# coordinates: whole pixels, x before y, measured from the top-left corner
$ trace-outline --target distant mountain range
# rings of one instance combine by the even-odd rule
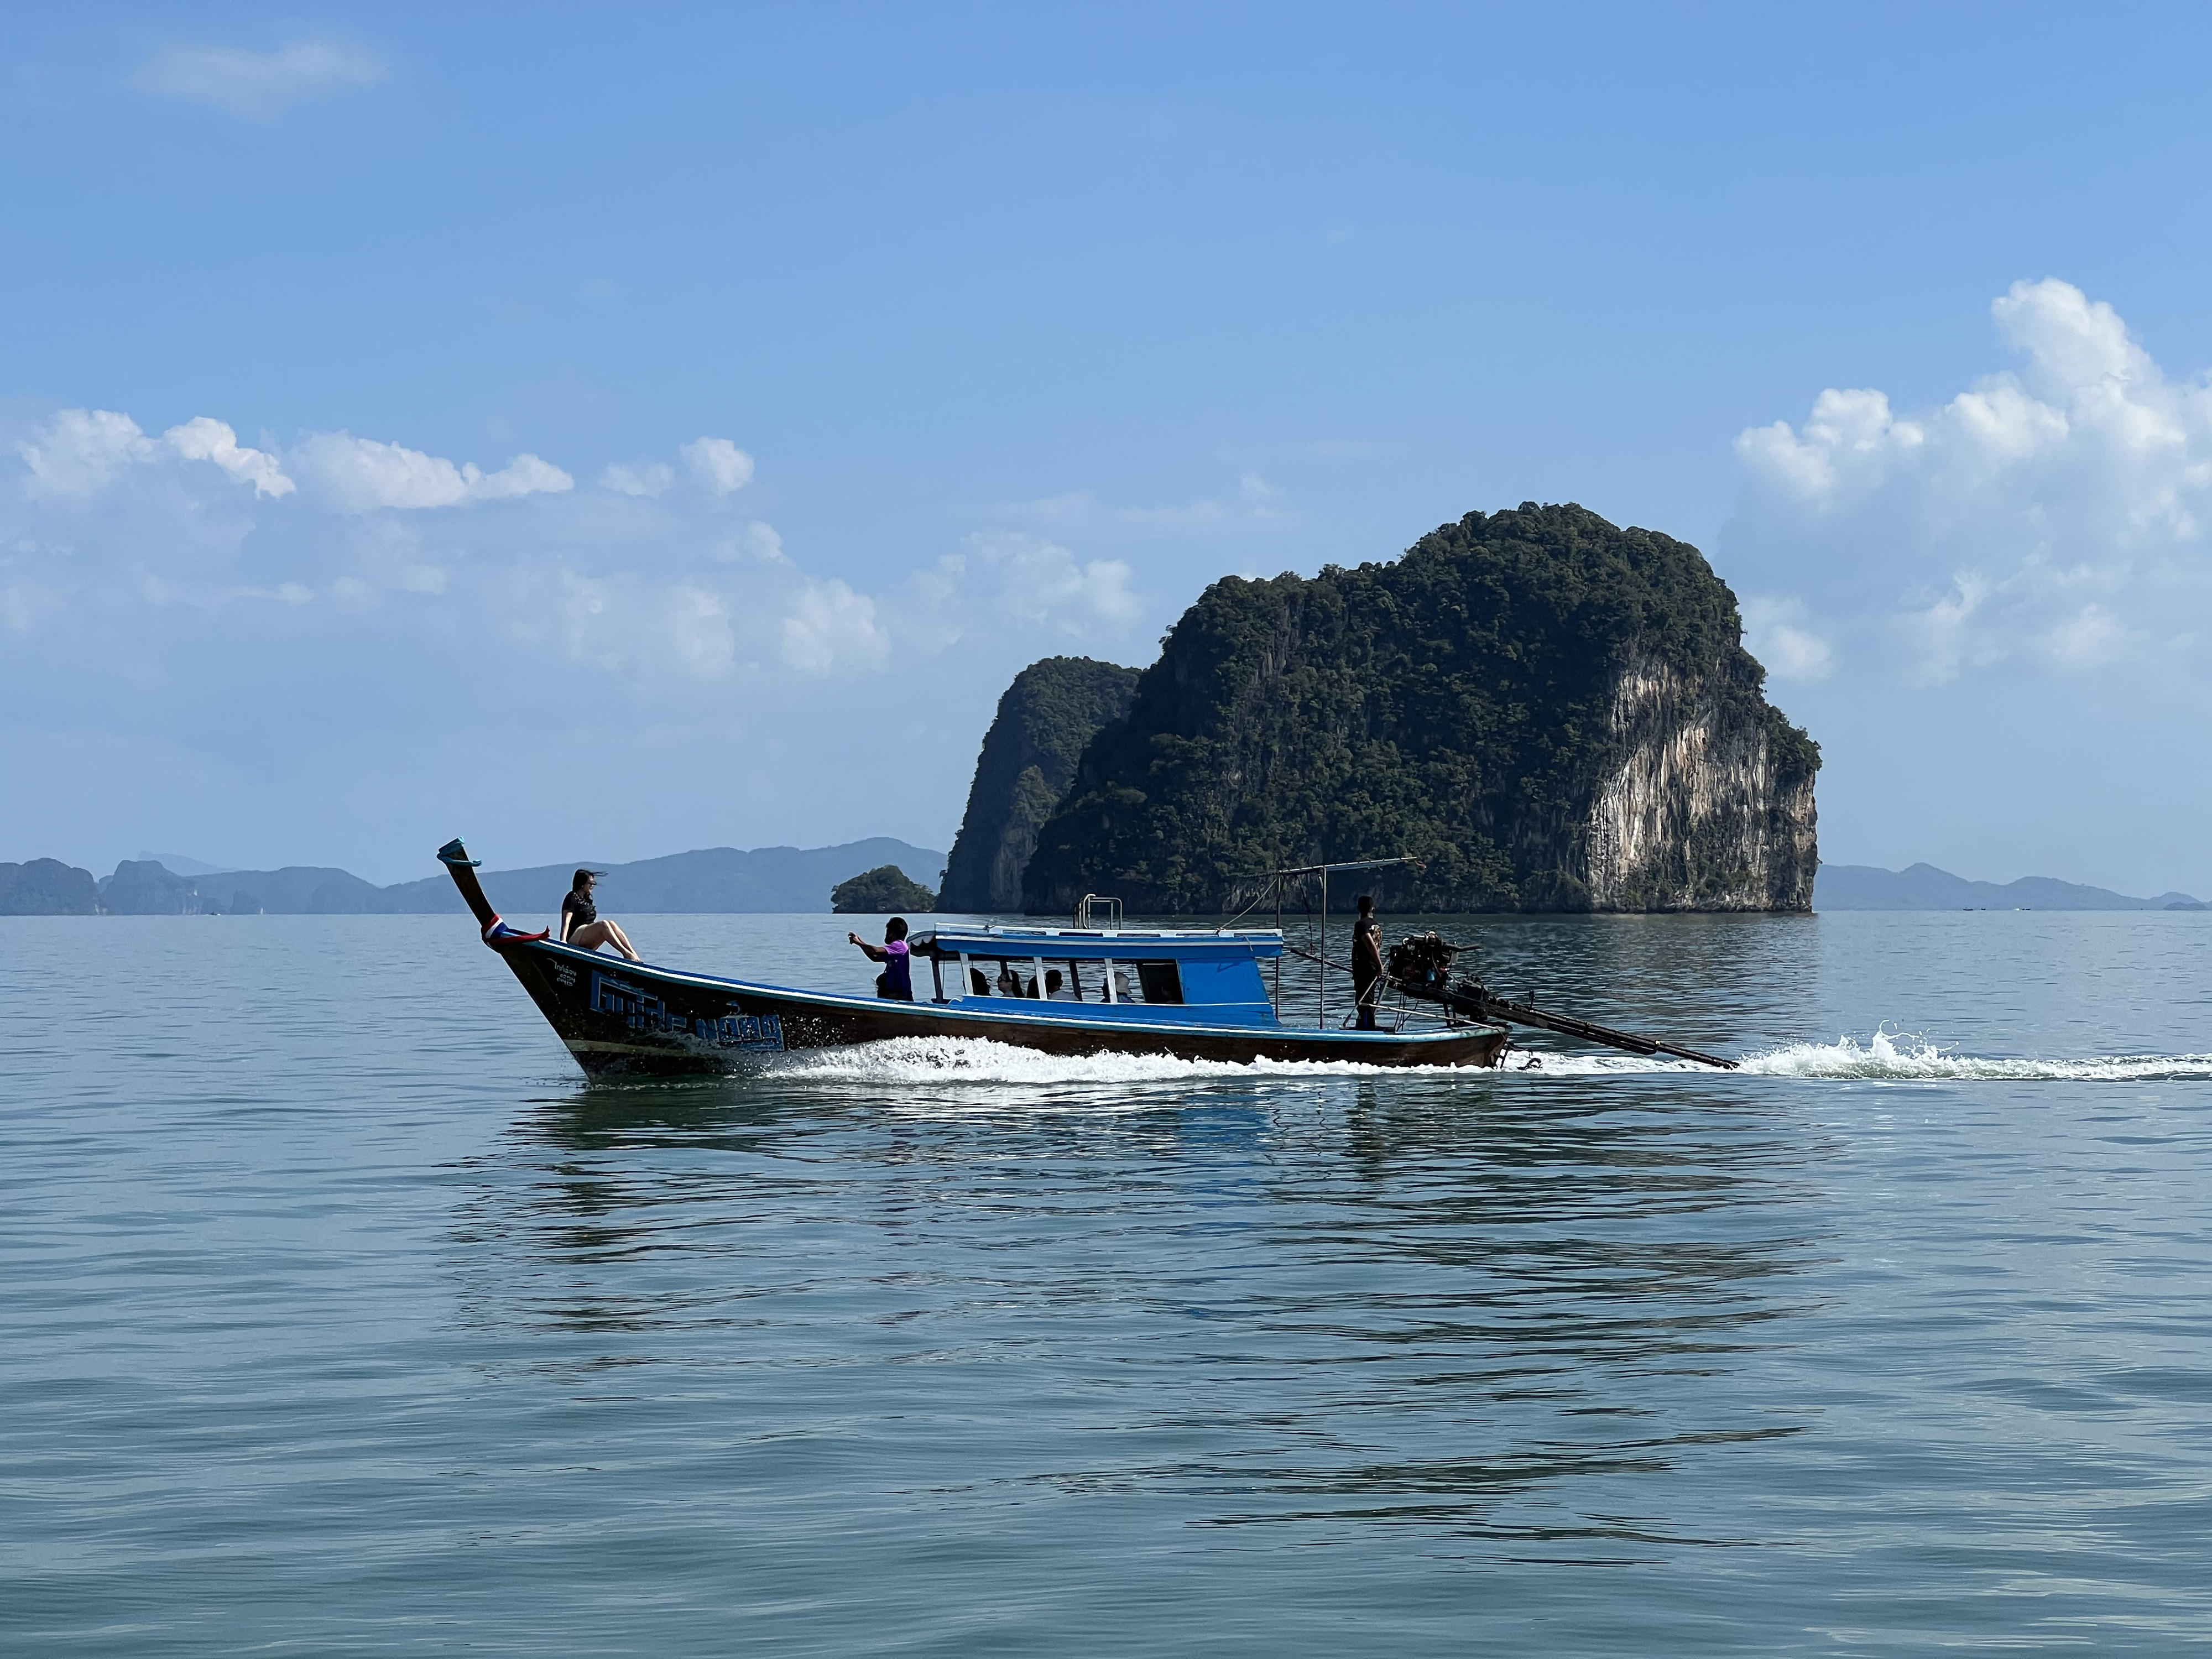
[[[161,858],[125,861],[104,879],[58,860],[45,858],[22,864],[0,863],[0,915],[82,914],[343,914],[459,913],[464,906],[444,872],[382,888],[333,866],[289,866],[277,870],[186,873]],[[608,913],[827,913],[832,887],[856,875],[891,864],[923,885],[939,878],[946,855],[884,836],[821,848],[705,849],[629,863],[605,865],[598,899]],[[2204,902],[2177,890],[2146,899],[2047,878],[2027,878],[2004,884],[1972,881],[1921,862],[1901,871],[1850,865],[1821,865],[1815,882],[1814,908],[1820,910],[2204,910]],[[487,895],[501,911],[522,917],[553,915],[576,865],[479,872]]]
[[[333,866],[289,866],[273,871],[181,872],[159,858],[123,861],[112,874],[96,882],[88,872],[52,860],[0,865],[0,915],[109,914],[228,915],[459,913],[465,906],[444,872],[382,888]],[[946,855],[887,836],[827,848],[710,848],[624,864],[583,864],[603,871],[597,902],[608,913],[828,913],[831,888],[855,875],[890,864],[924,884],[939,879]],[[555,915],[579,864],[479,872],[493,905],[519,916]]]
[[[1898,872],[1874,866],[1822,864],[1817,872],[1814,900],[1815,910],[1929,910],[1982,909],[2119,910],[2203,909],[2209,907],[2189,894],[2175,891],[2148,898],[2132,897],[2104,889],[2039,877],[2025,878],[2003,884],[1965,879],[1923,862]]]
[[[188,877],[228,873],[239,868],[235,864],[211,864],[181,854],[142,850],[137,855],[137,861],[159,863],[175,874]]]

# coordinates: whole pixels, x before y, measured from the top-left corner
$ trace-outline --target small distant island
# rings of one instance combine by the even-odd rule
[[[896,865],[884,865],[843,881],[831,890],[831,908],[836,914],[887,915],[933,912],[939,904],[938,894],[908,878]]]

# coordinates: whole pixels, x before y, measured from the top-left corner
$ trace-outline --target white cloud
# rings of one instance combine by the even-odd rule
[[[58,613],[65,602],[63,595],[46,586],[27,582],[0,585],[0,622],[13,634],[27,635]]]
[[[157,53],[137,70],[132,82],[141,90],[209,104],[243,119],[264,121],[274,118],[296,102],[374,86],[385,80],[387,69],[379,55],[359,47],[329,42],[304,42],[267,52],[216,46],[170,46]]]
[[[440,594],[446,592],[452,573],[431,552],[419,521],[382,515],[356,520],[349,537],[353,571],[341,580],[351,583],[343,597],[364,602],[386,592]]]
[[[674,481],[673,469],[662,463],[611,464],[602,472],[599,483],[607,489],[636,497],[656,498],[665,491]]]
[[[1074,635],[1088,635],[1097,623],[1120,629],[1134,622],[1143,612],[1145,601],[1131,590],[1132,568],[1119,558],[1082,561],[1064,545],[1024,533],[991,532],[969,536],[964,556],[955,556],[963,604],[983,601],[1005,621]]]
[[[958,550],[911,574],[893,594],[888,613],[905,651],[936,653],[957,644],[1016,642],[1031,656],[1051,650],[1121,654],[1156,632],[1151,600],[1132,588],[1134,572],[1127,562],[1114,558],[1081,559],[1066,546],[1030,532],[1001,531],[971,533]]]
[[[727,439],[704,436],[679,447],[678,454],[695,482],[710,495],[719,500],[748,486],[756,474],[754,459]],[[604,488],[635,497],[659,497],[674,483],[676,471],[665,463],[638,462],[611,465],[602,472],[599,482]]]
[[[667,630],[672,647],[688,672],[700,678],[714,678],[728,672],[735,663],[737,646],[731,600],[703,586],[685,584],[671,595]]]
[[[149,770],[119,757],[162,749],[165,811],[189,798],[219,818],[243,811],[308,849],[329,845],[310,819],[373,846],[411,842],[414,820],[516,799],[571,799],[576,755],[617,755],[671,783],[646,817],[641,848],[816,835],[799,811],[838,820],[820,839],[884,828],[886,809],[909,831],[954,817],[994,700],[1024,662],[1067,650],[1143,661],[1162,620],[1127,559],[1084,540],[974,518],[915,556],[831,557],[693,483],[690,459],[667,454],[672,485],[650,507],[570,480],[534,458],[485,471],[416,446],[332,431],[251,447],[211,416],[153,437],[125,414],[83,410],[0,423],[0,741],[56,801]],[[83,824],[128,817],[128,804],[102,794]],[[803,779],[798,793],[748,787],[762,775]]]
[[[789,567],[793,563],[784,550],[782,537],[771,525],[757,520],[747,522],[739,534],[720,544],[715,556],[724,562],[750,562],[762,565]]]
[[[113,411],[76,409],[58,411],[42,424],[31,438],[19,442],[16,447],[28,470],[24,489],[33,500],[82,500],[100,492],[138,464],[155,459],[156,448],[131,417]]]
[[[2086,670],[2123,660],[2130,656],[2151,647],[2154,642],[2146,631],[2128,628],[2118,617],[2100,605],[2091,604],[2051,629],[2044,642],[2051,659],[2064,669]]]
[[[536,494],[565,493],[574,487],[572,476],[528,452],[514,458],[506,468],[483,474],[472,464],[464,465],[460,470],[467,499],[476,501],[506,499]]]
[[[685,447],[684,468],[703,469],[708,486],[646,516],[609,514],[604,494],[528,515],[475,514],[464,525],[433,509],[572,490],[568,473],[526,453],[495,471],[350,431],[308,433],[281,453],[241,444],[230,425],[201,416],[153,437],[120,412],[71,409],[48,417],[17,437],[21,489],[0,489],[0,633],[59,662],[92,641],[111,641],[148,675],[215,672],[193,653],[219,635],[223,676],[301,660],[289,641],[312,635],[333,664],[408,651],[428,674],[501,702],[532,678],[512,672],[549,657],[583,671],[564,697],[597,716],[601,704],[647,710],[658,688],[746,678],[786,707],[872,707],[866,684],[914,664],[958,665],[945,684],[981,708],[1021,662],[1055,650],[1112,653],[1148,640],[1158,623],[1128,562],[1027,530],[999,528],[965,537],[955,552],[869,582],[802,564],[772,525],[714,511],[752,464],[725,440]],[[605,469],[601,483],[662,489],[684,474],[680,468],[641,461]],[[1256,478],[1239,486],[1239,500],[1265,501],[1268,489]],[[161,489],[129,487],[142,474]]]
[[[1737,453],[1748,466],[1810,502],[1826,507],[1849,483],[1879,477],[1895,458],[1917,451],[1927,440],[1923,427],[1893,418],[1887,394],[1873,390],[1830,390],[1820,393],[1801,436],[1784,422],[1744,432],[1736,441]]]
[[[752,457],[727,439],[703,436],[680,447],[679,453],[702,486],[718,499],[743,489],[751,482],[756,469]]]
[[[1816,681],[1826,678],[1832,670],[1833,652],[1828,643],[1805,626],[1808,609],[1801,600],[1746,597],[1741,604],[1746,646],[1774,678],[1787,681]]]
[[[878,623],[875,599],[854,591],[841,579],[806,582],[781,625],[781,657],[788,667],[820,675],[848,668],[878,669],[888,664],[892,642]]]
[[[29,635],[61,612],[66,602],[66,595],[47,573],[66,562],[66,550],[29,538],[20,538],[0,551],[0,623],[11,634]]]
[[[1777,598],[1813,600],[1832,647],[1886,658],[1905,681],[1929,685],[2001,664],[2087,669],[2126,659],[2117,641],[2165,638],[2211,600],[2203,533],[2212,495],[2212,384],[2169,380],[2110,306],[2057,279],[2016,283],[1990,309],[2002,340],[2024,360],[2019,370],[1987,376],[1936,408],[1899,412],[1879,389],[1822,391],[1802,427],[1779,422],[1745,431],[1735,441],[1746,485],[1724,539],[1729,563]],[[1777,675],[1810,661],[1783,631],[1802,623],[1776,611],[1761,617]]]
[[[1239,476],[1238,500],[1249,510],[1261,514],[1271,514],[1274,511],[1272,504],[1282,497],[1283,490],[1269,484],[1258,472],[1248,471]]]
[[[1917,607],[1902,610],[1897,618],[1898,631],[1916,647],[1908,672],[1912,683],[1923,685],[1942,684],[1956,678],[1962,665],[1989,667],[2004,659],[2008,653],[2001,640],[1978,633],[1974,623],[1997,589],[1979,574],[1969,571],[1954,576],[1948,592]]]
[[[294,493],[295,483],[281,471],[276,457],[261,451],[239,445],[232,427],[207,416],[198,416],[164,433],[163,441],[182,458],[212,463],[239,481],[251,483],[258,496],[279,497]]]
[[[127,415],[108,410],[76,409],[56,411],[15,446],[26,467],[22,491],[35,501],[86,503],[140,468],[180,461],[211,465],[262,498],[277,499],[296,492],[295,473],[324,501],[349,514],[381,508],[418,509],[568,491],[574,485],[568,472],[527,453],[494,471],[345,432],[310,434],[283,457],[240,444],[232,427],[210,416],[197,416],[152,439]]]
[[[289,453],[288,460],[318,492],[343,511],[358,513],[380,508],[410,510],[569,490],[574,483],[568,474],[528,453],[516,457],[506,468],[487,474],[471,463],[461,465],[397,444],[362,438],[342,432],[313,434]]]
[[[258,496],[282,497],[296,487],[281,471],[275,456],[239,445],[232,427],[203,416],[168,429],[157,440],[147,437],[131,417],[114,411],[75,409],[57,411],[16,447],[28,471],[23,489],[34,500],[85,501],[114,483],[135,468],[171,459],[212,463],[236,480],[251,484]]]

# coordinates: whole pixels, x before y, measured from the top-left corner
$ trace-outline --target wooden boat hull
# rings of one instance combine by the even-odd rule
[[[1061,1055],[1155,1054],[1242,1064],[1259,1060],[1349,1062],[1389,1066],[1492,1066],[1510,1038],[1502,1026],[1472,1024],[1417,1033],[1300,1030],[1275,1027],[1229,1028],[1162,1020],[1108,1022],[1062,1014],[1011,1015],[941,1004],[837,996],[679,972],[623,961],[545,939],[489,939],[584,1070],[590,1074],[671,1075],[707,1073],[754,1066],[775,1054],[921,1036],[981,1039]]]

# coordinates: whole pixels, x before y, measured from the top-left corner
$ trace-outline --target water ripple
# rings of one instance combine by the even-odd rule
[[[1458,920],[1494,983],[1747,1058],[1739,1073],[1534,1046],[1511,1073],[1059,1060],[980,1044],[891,1043],[698,1084],[585,1087],[485,952],[444,918],[9,920],[0,988],[9,1011],[9,1111],[1,1117],[0,1647],[37,1654],[690,1652],[1460,1653],[1470,1646],[1613,1655],[2059,1647],[2164,1651],[2212,1639],[2201,1545],[2212,1517],[2212,1366],[2200,1311],[2212,1240],[2201,987],[2212,933],[2194,918],[1995,916]],[[713,963],[768,956],[825,985],[854,971],[828,918],[646,918],[658,955]]]

